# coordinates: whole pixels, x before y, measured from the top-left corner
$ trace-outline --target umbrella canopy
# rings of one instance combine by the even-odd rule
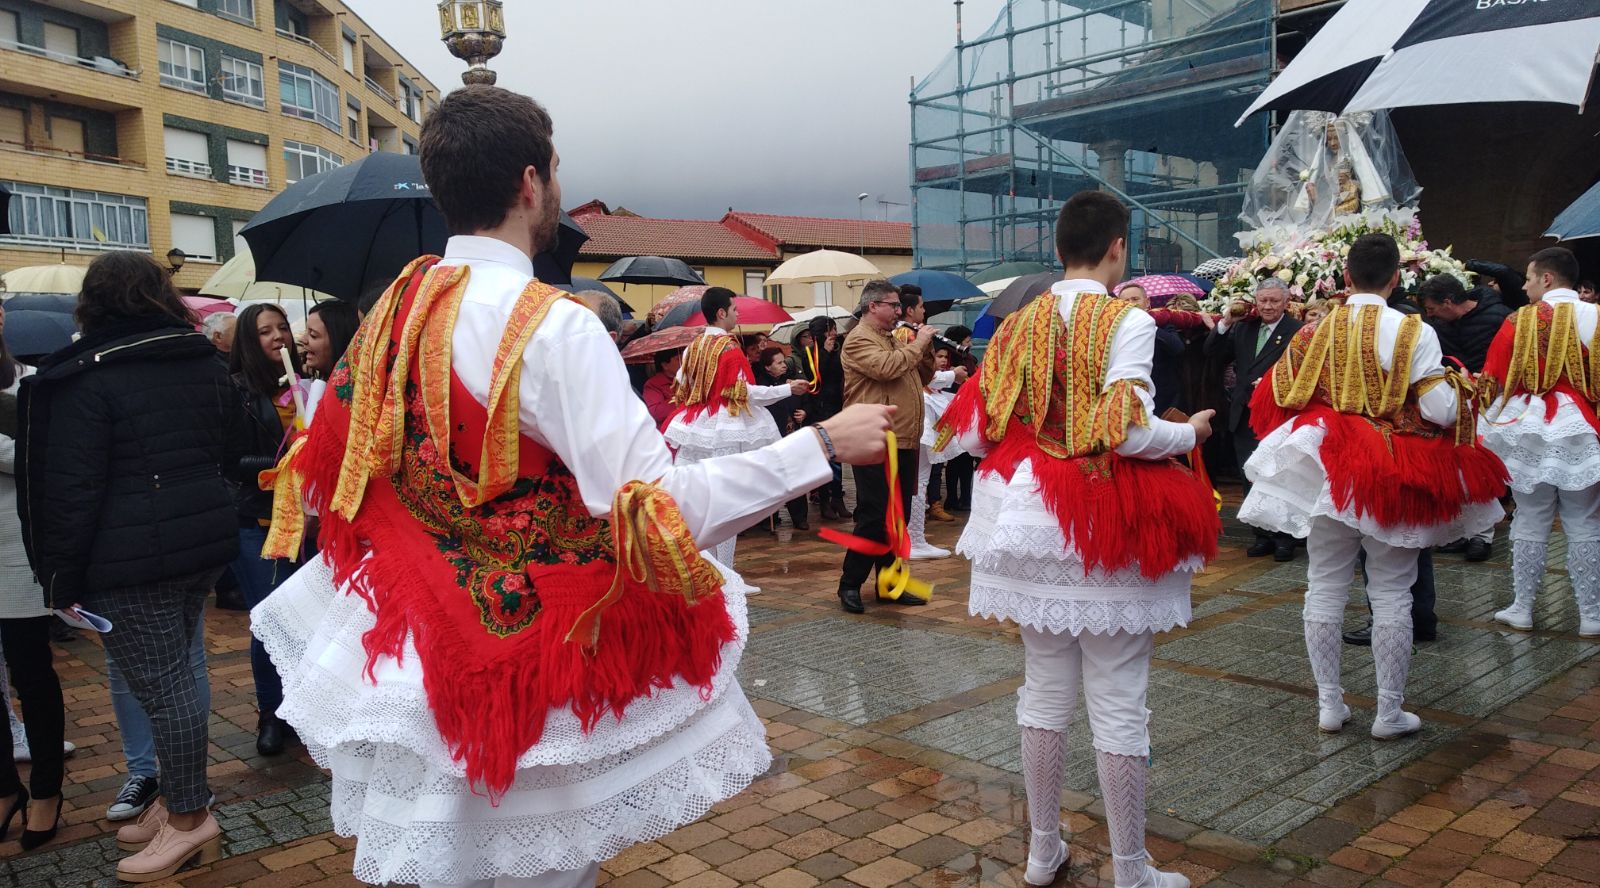
[[[6,291],[17,292],[70,294],[75,295],[80,291],[87,270],[85,266],[56,264],[52,265],[28,266],[14,269],[0,276],[4,280]]]
[[[389,284],[409,262],[424,254],[442,254],[447,238],[445,222],[422,178],[418,156],[377,151],[353,163],[300,180],[272,199],[241,231],[254,257],[257,279],[307,287],[350,301],[358,301],[369,287]]]
[[[78,297],[72,294],[58,293],[8,293],[4,301],[4,308],[7,313],[22,311],[43,311],[70,315],[74,313],[78,302]]]
[[[1232,267],[1243,261],[1242,257],[1221,257],[1207,260],[1195,268],[1192,276],[1202,280],[1208,280],[1214,282],[1221,279]]]
[[[890,281],[897,285],[911,284],[921,288],[921,295],[929,316],[945,311],[957,300],[985,295],[980,288],[966,279],[952,272],[929,269],[918,269],[890,277]]]
[[[663,351],[670,351],[685,348],[705,330],[705,324],[695,326],[677,326],[665,328],[631,341],[620,353],[627,363],[643,363],[649,361],[653,355]]]
[[[535,276],[541,281],[566,289],[563,285],[574,281],[571,272],[580,248],[589,238],[581,226],[563,210],[559,218],[556,243],[549,249],[533,258]],[[597,289],[592,286],[584,289]]]
[[[660,322],[667,313],[681,305],[692,302],[697,304],[708,287],[704,284],[684,286],[676,289],[655,303],[647,314],[647,322],[653,329],[661,326]]]
[[[655,285],[705,285],[705,280],[684,262],[680,259],[651,256],[634,256],[617,260],[598,277],[600,281]]]
[[[1119,295],[1124,288],[1135,286],[1143,288],[1153,307],[1163,307],[1174,295],[1185,294],[1200,298],[1204,296],[1208,289],[1187,276],[1166,274],[1139,276],[1124,282],[1115,289]]]
[[[836,305],[816,307],[792,313],[793,320],[805,323],[816,317],[825,317],[837,319],[843,319],[852,317],[851,311],[847,308]]]
[[[561,283],[553,283],[557,288],[573,294],[588,291],[604,293],[616,302],[625,316],[631,317],[633,310],[632,306],[618,294],[605,284],[597,279],[582,277],[573,277],[570,281]]]
[[[1017,277],[1006,277],[991,281],[987,281],[979,285],[980,291],[984,296],[991,298],[997,296],[1007,288],[1010,284],[1018,279]]]
[[[1412,106],[1486,102],[1552,102],[1582,107],[1600,44],[1600,5],[1593,2],[1493,4],[1460,0],[1349,0],[1241,116],[1236,126],[1258,110],[1322,110],[1337,114]],[[1516,59],[1514,66],[1486,62],[1492,59]]]
[[[20,359],[43,357],[71,344],[73,335],[78,331],[72,315],[51,311],[29,310],[6,311],[3,335],[7,348]]]
[[[1596,184],[1559,214],[1544,235],[1564,241],[1582,238],[1600,236],[1600,184]]]
[[[986,316],[1001,319],[1017,311],[1040,294],[1062,279],[1061,272],[1046,272],[1018,277],[990,303]]]
[[[1050,271],[1049,267],[1039,262],[1023,261],[1001,263],[970,276],[969,280],[976,285],[980,285],[1006,278],[1014,278],[1022,276],[1042,273]]]
[[[238,306],[234,303],[228,300],[204,296],[184,296],[181,301],[201,320],[212,314],[219,313],[234,313]]]
[[[737,312],[740,324],[776,324],[792,321],[793,317],[778,305],[755,297],[736,296],[731,303]],[[700,298],[676,306],[664,315],[656,326],[660,329],[674,326],[704,324]]]
[[[11,192],[2,185],[0,185],[0,235],[10,234],[11,230],[9,220],[9,207],[11,196]]]
[[[860,255],[833,250],[820,249],[795,256],[779,265],[765,281],[768,286],[872,279],[882,277],[882,272],[874,265]]]

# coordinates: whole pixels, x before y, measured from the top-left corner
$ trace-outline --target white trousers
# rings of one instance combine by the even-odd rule
[[[1081,685],[1096,750],[1119,755],[1148,756],[1149,750],[1147,691],[1154,633],[1056,634],[1025,627],[1021,629],[1025,650],[1025,682],[1018,692],[1017,718],[1020,726],[1064,732],[1069,728]]]
[[[1364,549],[1366,553],[1367,595],[1372,607],[1374,624],[1400,624],[1411,627],[1411,588],[1417,577],[1418,550],[1395,547],[1364,536],[1357,530],[1326,516],[1317,516],[1313,520],[1307,542],[1309,566],[1303,618],[1310,622],[1342,623],[1359,554]]]
[[[592,863],[587,867],[576,870],[554,871],[527,878],[519,878],[503,876],[493,879],[486,879],[457,883],[445,883],[423,882],[418,888],[594,888],[600,864]]]
[[[1600,541],[1600,484],[1578,491],[1563,490],[1552,485],[1540,484],[1530,493],[1513,491],[1516,508],[1511,524],[1510,537],[1513,541],[1548,542],[1553,520],[1559,516],[1567,540],[1574,542]]]

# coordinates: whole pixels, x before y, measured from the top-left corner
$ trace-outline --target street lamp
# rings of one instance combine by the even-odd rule
[[[441,37],[453,55],[469,63],[469,68],[461,76],[465,84],[494,85],[497,78],[496,73],[487,67],[488,61],[501,52],[506,34],[501,0],[441,0],[438,5],[441,28]]]
[[[858,234],[860,242],[860,254],[864,257],[864,202],[870,195],[864,192],[858,195]]]
[[[185,252],[175,246],[167,252],[166,257],[171,271],[174,275],[180,271],[186,262],[187,256]]]

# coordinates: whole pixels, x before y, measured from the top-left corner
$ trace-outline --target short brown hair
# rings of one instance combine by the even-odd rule
[[[1130,212],[1122,202],[1112,195],[1096,191],[1084,191],[1074,195],[1062,207],[1056,225],[1056,247],[1061,260],[1069,266],[1087,266],[1099,264],[1116,240],[1127,236],[1130,216]]]
[[[553,160],[552,121],[547,111],[534,99],[497,87],[473,85],[451,92],[427,118],[422,128],[420,147],[422,175],[453,234],[465,234],[499,226],[512,206],[527,166],[532,166],[543,181],[550,181]]]
[[[112,322],[138,317],[158,317],[193,326],[197,321],[173,285],[170,273],[148,254],[130,251],[115,251],[102,254],[90,263],[83,280],[75,316],[85,331]]]
[[[1573,288],[1581,273],[1579,262],[1572,251],[1563,247],[1549,247],[1534,253],[1530,258],[1530,264],[1536,272],[1542,274],[1547,273],[1552,275],[1557,283],[1568,288]]]

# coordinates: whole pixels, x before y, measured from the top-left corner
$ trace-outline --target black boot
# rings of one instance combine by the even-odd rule
[[[842,608],[847,612],[857,614],[863,614],[865,610],[861,597],[859,588],[841,586],[838,591],[838,595]]]
[[[282,753],[285,745],[285,724],[275,716],[262,713],[258,722],[258,736],[256,746],[258,753],[263,756],[274,756]]]

